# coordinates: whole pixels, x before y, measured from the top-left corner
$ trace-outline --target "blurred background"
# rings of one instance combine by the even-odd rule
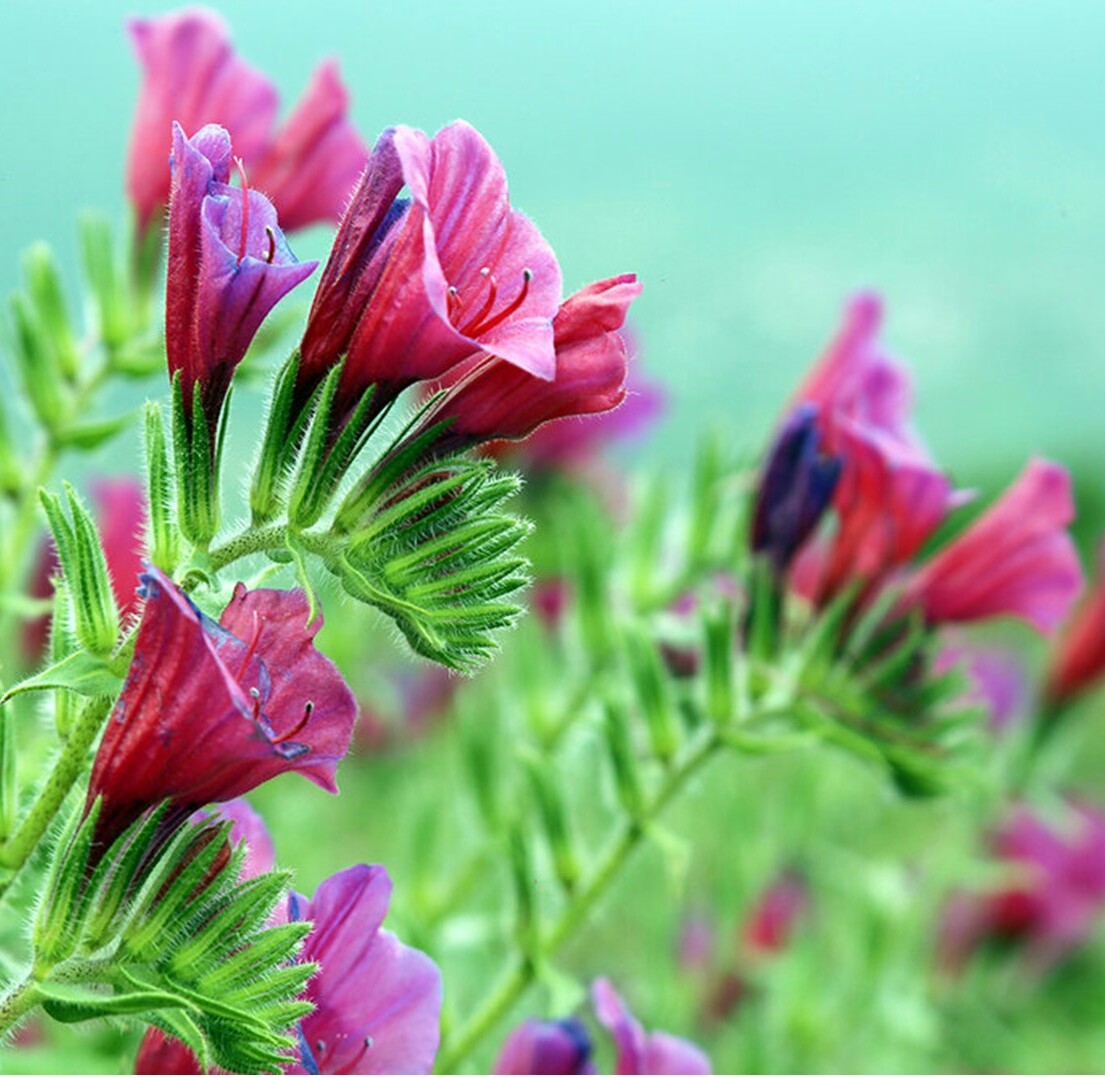
[[[229,20],[239,52],[277,81],[289,107],[320,57],[336,54],[353,95],[353,116],[367,138],[396,121],[429,129],[463,116],[485,133],[506,164],[515,202],[538,222],[560,254],[567,289],[614,272],[637,270],[647,285],[635,312],[646,362],[672,389],[671,417],[645,450],[654,464],[689,461],[695,430],[717,421],[756,444],[798,375],[833,329],[843,297],[860,285],[880,288],[888,301],[887,340],[916,369],[920,424],[942,461],[967,483],[1005,474],[1032,452],[1095,457],[1105,385],[1105,263],[1105,98],[1099,45],[1105,36],[1105,6],[1090,0],[1038,3],[877,0],[813,3],[642,3],[568,0],[546,5],[435,2],[400,5],[355,0],[291,3],[226,0],[215,5]],[[0,130],[5,148],[0,168],[0,295],[15,287],[18,252],[36,238],[47,238],[73,265],[75,205],[123,211],[122,166],[139,73],[121,26],[127,14],[166,11],[171,3],[5,3],[0,11]],[[301,258],[325,251],[326,231],[295,244]]]
[[[432,130],[459,116],[474,122],[503,158],[515,203],[536,220],[559,254],[567,290],[614,272],[636,270],[646,287],[633,312],[644,368],[669,391],[669,412],[653,436],[621,454],[640,471],[685,473],[702,431],[715,427],[750,452],[762,443],[794,385],[835,330],[845,297],[862,286],[881,290],[888,306],[884,338],[915,372],[918,425],[960,485],[997,489],[1035,452],[1074,466],[1084,552],[1105,521],[1102,412],[1105,395],[1105,99],[1105,5],[1089,0],[1046,3],[865,0],[851,2],[651,4],[570,0],[549,4],[220,1],[240,54],[276,81],[289,108],[321,57],[338,55],[365,138],[398,121]],[[648,1022],[703,1039],[720,1068],[783,1070],[1080,1070],[1099,1066],[1105,1044],[1105,942],[1101,931],[1043,987],[1017,963],[987,963],[951,986],[930,979],[937,920],[950,887],[991,879],[979,858],[980,836],[1001,808],[971,792],[934,803],[899,799],[863,764],[824,753],[713,769],[672,816],[672,831],[690,840],[649,849],[619,886],[608,914],[572,943],[565,965],[580,976],[614,973]],[[105,208],[124,221],[123,162],[139,76],[122,21],[175,8],[172,3],[38,1],[0,5],[0,297],[17,287],[20,250],[45,238],[76,283],[75,208]],[[386,862],[397,881],[397,930],[416,930],[418,889],[441,881],[416,842],[426,814],[465,779],[447,732],[389,754],[368,751],[346,763],[338,805],[294,779],[273,783],[256,797],[304,891],[355,856]],[[797,862],[813,882],[813,924],[787,959],[761,975],[748,1019],[719,1024],[701,1001],[709,993],[675,960],[683,926],[701,913],[730,938],[771,882]],[[469,961],[493,936],[502,892],[486,884],[482,909],[434,937],[459,1004],[486,990],[490,970]],[[386,679],[372,665],[412,668],[387,631],[348,619],[325,642],[346,670],[359,669],[367,701]],[[1099,700],[1053,762],[1054,789],[1100,790],[1105,764]],[[81,1030],[66,1041],[65,1065],[119,1069],[133,1057],[133,1041],[103,1031],[95,1060]],[[502,663],[508,686],[530,673],[523,657],[546,646],[539,626],[527,624]],[[600,786],[595,739],[577,745],[564,766],[574,788]],[[120,439],[90,463],[95,471],[138,471],[138,443]],[[300,258],[324,256],[331,232],[323,228],[292,238]],[[1030,668],[1042,665],[1044,645],[1013,629]],[[157,380],[133,388],[136,398],[164,392]],[[41,1067],[62,1067],[62,1055],[43,1054]]]

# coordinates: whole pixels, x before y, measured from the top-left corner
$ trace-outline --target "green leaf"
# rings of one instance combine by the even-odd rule
[[[196,1009],[178,995],[166,991],[154,990],[107,994],[76,985],[45,982],[38,988],[43,997],[42,1006],[49,1016],[62,1023],[75,1023],[99,1018],[138,1015],[165,1009]]]
[[[67,690],[86,697],[113,696],[120,690],[123,679],[106,659],[83,651],[79,651],[11,686],[0,699],[0,706],[13,697],[28,692],[51,690]]]

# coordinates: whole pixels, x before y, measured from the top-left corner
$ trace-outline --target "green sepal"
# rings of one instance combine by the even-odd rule
[[[703,618],[705,670],[706,712],[716,726],[723,728],[732,721],[736,711],[735,704],[734,669],[735,637],[734,614],[731,604],[725,602],[713,610],[707,611]]]
[[[94,831],[100,808],[98,800],[86,814],[72,813],[58,842],[32,928],[32,937],[36,966],[52,967],[73,954],[80,943],[85,925],[80,907]]]
[[[679,749],[682,737],[675,710],[669,681],[655,646],[638,625],[629,625],[625,632],[625,646],[630,676],[641,712],[646,724],[653,753],[662,761],[669,762]]]
[[[21,455],[17,453],[10,429],[5,408],[0,399],[0,498],[17,493],[24,488],[23,466]]]
[[[67,310],[58,267],[50,249],[45,243],[36,243],[25,253],[23,264],[27,295],[35,311],[43,340],[49,349],[52,357],[51,367],[70,383],[76,381],[79,365],[79,347]]]
[[[113,352],[129,338],[131,329],[126,282],[116,255],[110,220],[105,214],[89,212],[82,216],[79,223],[79,240],[83,273],[92,301],[98,333],[109,353]]]
[[[461,723],[461,749],[466,772],[471,782],[478,810],[489,833],[496,834],[500,832],[503,821],[501,729],[494,716],[481,713],[476,720],[466,720]]]
[[[170,576],[176,568],[180,555],[179,535],[174,517],[173,476],[169,462],[168,448],[161,407],[155,401],[146,404],[145,419],[145,455],[147,471],[148,537],[146,544],[150,561]]]
[[[722,482],[728,471],[722,448],[722,437],[714,431],[703,439],[696,457],[691,486],[691,514],[687,533],[686,550],[687,561],[692,568],[700,570],[724,560],[724,553],[716,549],[720,522],[725,520],[724,508],[725,492]]]
[[[566,891],[572,892],[581,875],[581,865],[574,841],[561,791],[561,786],[552,771],[553,765],[550,760],[542,758],[531,749],[522,753],[522,760],[532,787],[542,825],[552,853],[554,867],[558,879]]]
[[[110,419],[91,421],[63,426],[55,431],[54,438],[57,445],[61,447],[70,447],[85,451],[90,451],[108,442],[132,426],[135,418],[134,414],[130,413]]]
[[[97,528],[72,488],[66,483],[65,488],[68,515],[63,511],[60,498],[41,489],[39,494],[55,544],[71,599],[75,633],[81,645],[94,655],[105,657],[113,651],[119,636],[119,618],[101,541]]]
[[[220,483],[221,453],[231,393],[227,393],[220,415],[216,419],[217,427],[214,438],[204,409],[200,382],[194,384],[190,421],[184,409],[181,374],[174,374],[172,389],[172,434],[179,527],[186,538],[200,549],[206,549],[218,532],[220,524]]]
[[[292,415],[300,358],[297,348],[280,368],[273,383],[264,429],[260,453],[251,484],[250,501],[253,525],[258,526],[277,518],[283,506],[286,494],[285,485],[311,413],[310,402],[301,408],[296,415]]]
[[[536,899],[537,887],[534,870],[524,829],[520,823],[514,823],[507,833],[507,851],[515,895],[515,914],[514,927],[515,939],[523,955],[530,960],[536,960],[540,951],[539,917]]]
[[[42,1007],[49,1016],[62,1023],[76,1023],[99,1018],[144,1015],[152,1011],[167,1009],[179,1009],[189,1005],[177,995],[164,991],[152,990],[107,994],[76,985],[47,982],[39,985],[39,992],[43,999]]]
[[[84,651],[78,651],[33,675],[12,685],[0,699],[0,705],[18,695],[34,691],[63,690],[87,697],[108,696],[114,695],[120,689],[123,679],[108,661],[101,657]]]
[[[66,418],[69,408],[69,401],[61,373],[56,364],[51,347],[42,330],[26,297],[18,293],[11,296],[10,305],[14,333],[10,343],[19,373],[22,386],[35,414],[44,429],[54,432]]]
[[[608,695],[604,702],[604,732],[614,774],[616,791],[621,805],[630,818],[636,820],[643,817],[645,801],[636,752],[634,748],[629,718],[625,708],[620,700]]]
[[[635,501],[635,514],[627,545],[627,555],[629,586],[634,604],[639,610],[653,607],[655,595],[662,590],[658,576],[658,567],[663,561],[662,553],[666,525],[671,515],[671,490],[663,476],[649,476]]]
[[[318,392],[309,430],[299,460],[299,467],[289,495],[288,516],[294,527],[307,528],[317,522],[329,505],[346,473],[379,425],[385,411],[374,411],[375,387],[370,387],[362,395],[355,409],[344,421],[340,429],[335,433],[332,410],[344,364],[339,363],[330,372]]]

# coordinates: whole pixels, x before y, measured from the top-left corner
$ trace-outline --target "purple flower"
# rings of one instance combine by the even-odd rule
[[[431,1071],[438,1047],[442,990],[439,970],[426,955],[401,943],[393,934],[380,928],[388,910],[392,885],[385,868],[360,864],[330,877],[321,884],[311,902],[293,893],[288,900],[288,919],[313,921],[314,926],[304,943],[301,959],[320,963],[320,971],[308,982],[307,995],[317,1008],[299,1025],[301,1064],[287,1068],[289,1073],[423,1074]]]
[[[972,684],[963,702],[983,707],[989,716],[991,727],[996,731],[1003,731],[1024,715],[1030,698],[1030,691],[1025,669],[1022,662],[1010,651],[963,642],[956,640],[943,648],[937,655],[933,664],[933,674],[941,674],[960,665]]]
[[[241,871],[241,879],[245,880],[272,871],[275,865],[275,851],[272,838],[262,817],[244,798],[240,797],[221,804],[214,808],[195,813],[191,820],[195,822],[210,819],[217,821],[227,820],[232,823],[229,839],[232,845],[244,844],[247,848]]]
[[[495,1065],[495,1074],[531,1074],[568,1075],[593,1073],[591,1041],[586,1029],[578,1019],[569,1018],[557,1021],[526,1020],[513,1031],[504,1044]]]
[[[295,770],[334,793],[337,762],[347,753],[356,714],[356,701],[335,666],[312,645],[322,620],[307,624],[308,602],[302,591],[248,590],[240,583],[218,624],[207,617],[162,573],[152,566],[143,578],[146,599],[126,684],[107,726],[94,762],[87,803],[103,798],[95,839],[105,847],[146,809],[166,799],[173,801],[175,818],[182,819],[205,804],[234,799],[284,771]]]
[[[779,575],[785,574],[799,549],[816,528],[828,508],[841,473],[842,460],[824,451],[818,424],[817,407],[810,405],[799,405],[791,414],[780,431],[770,453],[760,482],[752,526],[751,541],[753,552],[766,555]]]
[[[710,1074],[712,1070],[709,1060],[701,1050],[688,1041],[663,1032],[646,1033],[640,1024],[633,1016],[608,980],[599,978],[592,986],[592,1000],[598,1019],[613,1036],[617,1051],[616,1074]]]
[[[260,192],[228,186],[231,166],[231,138],[224,128],[210,124],[188,139],[179,124],[174,124],[169,224],[169,254],[166,293],[166,349],[170,379],[180,373],[186,414],[191,416],[194,385],[200,384],[204,408],[212,435],[232,376],[264,318],[280,299],[311,274],[317,262],[297,262],[278,226],[274,207]]]

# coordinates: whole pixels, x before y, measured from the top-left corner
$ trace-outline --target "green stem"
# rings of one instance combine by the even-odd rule
[[[89,751],[111,708],[112,700],[98,697],[86,703],[68,738],[56,759],[52,769],[29,812],[13,836],[0,847],[0,866],[9,870],[9,877],[0,884],[0,895],[7,888],[18,871],[22,868],[62,806],[73,785],[83,772]]]
[[[39,984],[29,975],[22,983],[11,991],[0,1003],[0,1040],[17,1025],[17,1023],[40,1001]]]
[[[667,772],[660,786],[645,805],[639,817],[623,823],[605,853],[588,878],[566,903],[543,938],[542,959],[551,958],[580,929],[595,906],[608,890],[647,834],[650,826],[684,787],[689,779],[709,760],[723,742],[712,732],[696,744]],[[457,1073],[460,1065],[510,1011],[535,979],[538,963],[524,958],[517,958],[492,992],[479,1008],[457,1031],[438,1060],[438,1072]]]
[[[242,558],[284,545],[288,528],[283,524],[274,524],[257,528],[249,528],[209,552],[209,563],[212,571],[217,571]]]

